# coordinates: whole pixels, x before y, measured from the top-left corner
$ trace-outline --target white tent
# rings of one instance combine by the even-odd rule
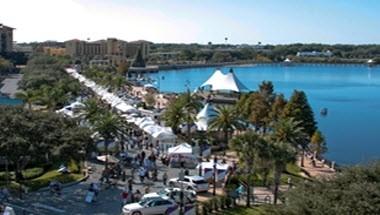
[[[97,160],[104,162],[106,162],[106,158],[108,162],[111,163],[117,163],[119,162],[119,158],[118,160],[115,156],[109,155],[100,155],[102,156],[97,156]]]
[[[125,102],[122,102],[118,104],[118,106],[117,104],[115,108],[124,113],[129,113],[138,112],[138,110],[133,107],[134,106],[129,105]]]
[[[192,146],[186,143],[183,143],[174,147],[172,147],[168,149],[168,153],[169,155],[178,154],[192,154]]]
[[[176,139],[176,135],[174,134],[173,133],[170,128],[166,129],[165,127],[164,129],[162,129],[156,132],[152,133],[152,137],[155,139],[163,141],[161,140],[174,140]]]
[[[201,168],[202,170],[202,174],[203,176],[206,180],[209,179],[213,178],[214,170],[214,162],[203,162],[199,164],[198,163],[197,169]],[[220,180],[224,180],[225,176],[226,177],[229,167],[229,165],[227,164],[216,163],[217,177],[216,177],[218,181]]]
[[[237,92],[246,91],[249,89],[245,86],[239,81],[233,72],[230,72],[226,74],[223,74],[220,70],[216,70],[212,76],[205,82],[200,86],[200,88],[209,87],[211,87],[211,90],[218,91],[232,91]]]
[[[196,117],[197,121],[195,123],[197,127],[197,129],[202,131],[206,131],[208,127],[209,120],[216,116],[216,113],[214,108],[211,104],[207,103],[203,108],[197,115]]]

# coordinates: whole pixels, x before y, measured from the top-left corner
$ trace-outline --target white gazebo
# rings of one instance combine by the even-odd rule
[[[237,79],[236,75],[232,72],[228,72],[227,74],[223,74],[220,70],[216,70],[212,76],[205,82],[199,87],[202,88],[210,87],[211,90],[216,91],[230,91],[237,92],[248,91],[248,88]]]

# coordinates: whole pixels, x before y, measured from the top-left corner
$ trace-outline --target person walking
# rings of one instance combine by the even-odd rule
[[[167,184],[168,176],[166,172],[164,172],[162,177],[163,185],[166,186],[167,186]]]
[[[127,189],[123,189],[122,193],[121,194],[122,202],[122,206],[126,205],[128,200],[128,193]]]

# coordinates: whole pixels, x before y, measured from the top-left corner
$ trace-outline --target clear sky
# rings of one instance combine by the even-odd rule
[[[127,41],[141,39],[149,40],[154,42],[199,43],[223,43],[226,36],[229,43],[239,44],[243,43],[254,44],[260,41],[265,44],[277,44],[301,42],[308,43],[349,43],[353,44],[374,43],[380,43],[380,0],[0,0],[0,23],[16,28],[14,39],[19,42],[54,40],[61,41],[77,38],[94,40],[109,37],[116,37]]]

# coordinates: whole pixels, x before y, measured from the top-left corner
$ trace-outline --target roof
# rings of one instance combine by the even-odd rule
[[[187,144],[188,143],[184,143],[179,145],[178,145],[174,147],[169,148],[168,150],[168,154],[192,154],[192,149],[191,145]]]
[[[216,116],[216,112],[212,104],[206,103],[204,107],[202,109],[197,115],[196,117],[197,121],[195,123],[197,127],[197,129],[202,131],[206,131],[208,127],[208,124],[209,120]]]
[[[2,24],[0,22],[0,30],[2,28],[6,28],[14,30],[15,28],[10,27]]]
[[[216,70],[212,76],[205,82],[201,85],[201,89],[203,87],[211,86],[211,90],[222,91],[233,91],[235,92],[248,91],[248,88],[237,79],[236,75],[232,72],[228,72],[227,74],[223,74],[220,70]]]
[[[154,43],[146,40],[137,40],[135,41],[131,41],[128,43],[147,43],[152,44]]]
[[[214,162],[203,162],[200,164],[198,164],[197,168],[208,169],[213,169],[214,167]],[[228,164],[216,163],[216,169],[221,170],[228,170],[229,166]]]

